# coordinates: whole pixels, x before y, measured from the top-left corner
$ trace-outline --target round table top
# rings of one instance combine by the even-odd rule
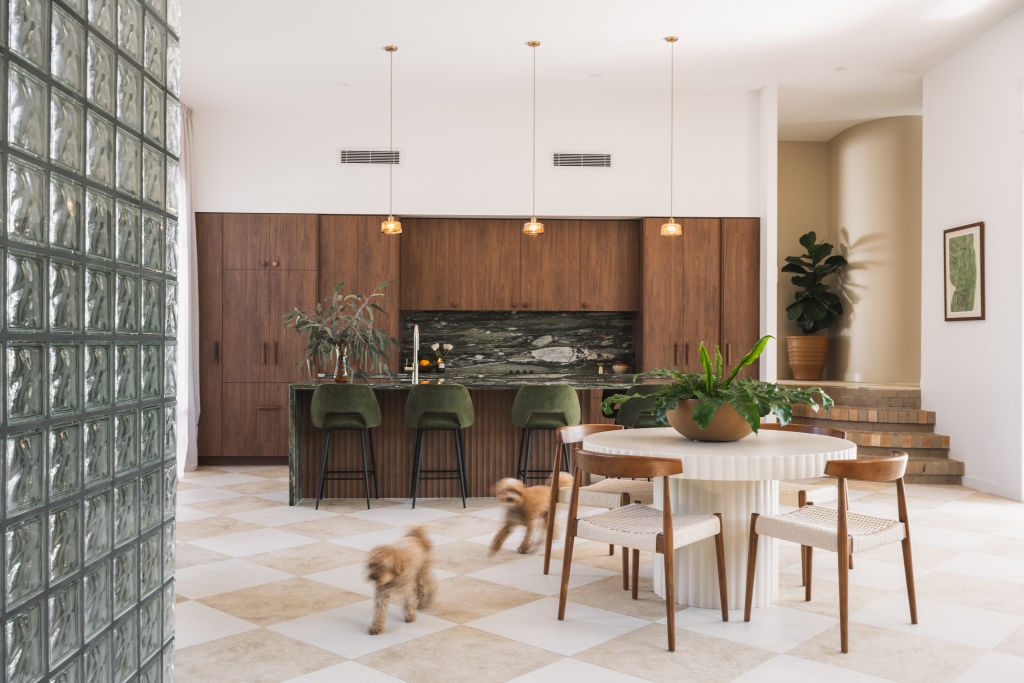
[[[829,460],[856,459],[857,447],[852,441],[828,436],[798,432],[763,430],[734,442],[708,442],[694,441],[682,436],[671,427],[606,431],[584,437],[583,448],[600,453],[682,458],[684,470],[682,478],[690,479],[736,481],[753,481],[810,478],[823,476],[825,463]]]

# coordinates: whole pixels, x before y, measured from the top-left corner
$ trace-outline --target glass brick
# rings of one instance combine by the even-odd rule
[[[164,158],[160,151],[148,145],[143,145],[143,198],[146,202],[162,207],[164,202],[165,167]]]
[[[174,575],[176,551],[175,538],[176,521],[173,519],[164,524],[163,543],[163,576],[170,577]]]
[[[53,173],[50,179],[50,209],[49,234],[50,244],[55,247],[72,251],[81,251],[83,186],[63,176]]]
[[[87,95],[89,100],[101,109],[111,115],[116,114],[116,63],[114,51],[101,40],[94,36],[90,35],[88,41],[87,80]]]
[[[64,4],[81,17],[86,18],[86,0],[64,0]]]
[[[148,334],[163,334],[164,319],[162,307],[164,297],[162,289],[162,281],[143,278],[142,284],[142,332]]]
[[[42,505],[45,455],[43,434],[40,430],[7,436],[5,453],[6,465],[6,511],[9,516]]]
[[[83,680],[81,676],[81,661],[75,660],[51,678],[49,683],[77,683]]]
[[[109,479],[111,475],[113,442],[112,438],[111,417],[103,417],[85,423],[85,445],[84,449],[85,483],[87,487],[96,482]]]
[[[115,27],[116,5],[116,0],[88,0],[88,19],[91,26],[112,41],[116,40]]]
[[[140,261],[141,233],[141,214],[139,209],[127,203],[118,201],[116,206],[117,254],[118,261],[137,265]]]
[[[8,18],[9,26],[9,48],[32,63],[43,71],[47,70],[48,63],[47,36],[49,2],[45,0],[11,0]]]
[[[167,86],[169,91],[176,97],[180,97],[180,79],[181,57],[180,47],[178,41],[171,37],[168,37],[167,44],[167,62],[166,66],[167,74]]]
[[[76,412],[81,408],[82,387],[80,378],[82,369],[80,353],[80,348],[76,346],[55,345],[50,347],[50,370],[49,393],[50,409],[51,415],[61,415]]]
[[[161,383],[160,372],[162,368],[162,350],[160,344],[145,344],[141,346],[142,360],[142,369],[141,376],[143,400],[161,397]],[[144,437],[141,444],[147,445]],[[145,437],[145,429],[143,436]]]
[[[31,344],[8,344],[7,349],[7,366],[8,422],[12,423],[25,420],[39,419],[43,416],[45,408],[43,385],[44,383],[45,359],[42,345]]]
[[[154,462],[162,459],[163,453],[163,434],[161,428],[161,407],[146,408],[141,412],[140,441],[140,454],[142,463]]]
[[[132,344],[117,344],[115,352],[115,402],[120,403],[134,402],[138,400],[139,390],[139,346]]]
[[[115,461],[115,473],[119,474],[130,470],[138,465],[137,446],[137,416],[135,412],[130,411],[117,414],[115,420],[115,445],[114,449]]]
[[[137,137],[119,129],[116,134],[116,167],[117,189],[122,191],[134,197],[138,197],[140,192],[141,172],[141,144]]]
[[[121,57],[117,63],[117,118],[123,124],[135,130],[141,130],[142,78],[141,72]]]
[[[74,263],[52,259],[50,263],[50,322],[51,330],[55,332],[76,332],[81,330],[82,321],[81,310],[82,279],[80,266]]]
[[[175,648],[173,643],[172,643],[164,648],[162,655],[163,673],[163,679],[164,683],[174,683],[174,660]]]
[[[80,174],[83,168],[83,146],[85,139],[84,107],[58,90],[54,89],[51,97],[50,110],[51,117],[50,142],[50,158],[54,163]]]
[[[141,289],[139,277],[131,274],[118,272],[116,276],[117,286],[115,310],[116,331],[120,333],[133,334],[138,333],[140,321],[140,305]]]
[[[177,269],[178,233],[178,225],[177,221],[169,219],[166,222],[165,272],[170,275],[177,275]]]
[[[164,468],[164,477],[163,498],[164,502],[163,509],[163,514],[165,521],[174,517],[176,508],[176,495],[177,473],[176,464],[172,464]],[[165,414],[165,425],[168,421],[173,424],[173,420],[169,420]]]
[[[164,366],[164,396],[168,397],[172,397],[176,395],[176,344],[170,342],[165,345]]]
[[[112,378],[111,347],[106,344],[88,344],[85,348],[86,359],[85,364],[85,404],[87,410],[108,407],[112,401]]]
[[[159,652],[162,641],[162,595],[158,593],[142,604],[139,612],[140,620],[140,655],[143,660],[148,659]],[[159,672],[154,670],[156,677],[152,680],[159,681]]]
[[[161,534],[158,532],[149,536],[141,541],[139,545],[140,561],[140,596],[145,597],[160,587],[162,563],[161,552]]]
[[[88,646],[85,650],[83,659],[86,681],[108,682],[112,679],[110,644],[110,634],[107,633]]]
[[[112,311],[114,296],[113,275],[111,271],[86,266],[86,297],[85,301],[86,315],[86,331],[92,333],[109,333],[113,330],[112,317]]]
[[[152,15],[147,14],[145,18],[144,31],[144,69],[158,81],[164,82],[164,62],[166,51],[166,43],[165,30]]]
[[[142,267],[157,271],[163,271],[163,255],[166,238],[163,221],[160,216],[147,212],[143,212]]]
[[[55,667],[62,663],[75,651],[81,646],[82,636],[79,627],[79,591],[80,585],[78,581],[73,581],[48,597],[49,622],[48,626],[49,634],[49,650],[50,666]]]
[[[114,211],[114,202],[112,197],[89,188],[86,191],[86,250],[89,255],[105,259],[113,259]],[[112,176],[113,160],[112,145],[111,141],[110,167]]]
[[[114,610],[115,618],[118,617],[137,602],[137,583],[138,571],[136,547],[132,545],[128,550],[114,556],[113,578],[114,576]]]
[[[45,320],[44,311],[45,272],[42,257],[13,251],[7,251],[7,284],[6,301],[8,330],[14,332],[39,332],[43,330]]]
[[[176,454],[177,443],[176,440],[176,405],[172,403],[164,405],[164,456],[168,458],[173,458]]]
[[[10,609],[38,593],[42,588],[44,581],[44,568],[43,551],[44,535],[42,517],[36,516],[11,525],[5,531],[5,584],[6,606]]]
[[[52,15],[51,42],[51,72],[55,79],[77,93],[83,93],[83,70],[86,52],[85,27],[69,14],[55,6]]]
[[[114,125],[104,118],[90,111],[87,121],[86,171],[89,178],[107,187],[113,187],[115,155],[114,142]],[[88,194],[92,194],[91,189]]]
[[[180,157],[181,151],[181,116],[182,116],[180,103],[172,97],[167,97],[167,114],[166,121],[167,129],[166,134],[167,142],[166,147],[168,152],[177,157]]]
[[[50,584],[55,583],[70,575],[78,569],[81,543],[81,508],[78,502],[50,511],[49,520],[49,535],[48,556]]]
[[[119,546],[135,538],[138,532],[138,523],[137,484],[135,480],[131,480],[114,487],[114,544]]]
[[[180,35],[181,31],[181,0],[167,0],[167,21],[170,28],[174,33]]]
[[[146,137],[162,146],[164,139],[164,119],[166,108],[163,88],[149,78],[145,78],[143,86],[143,132]]]
[[[46,672],[46,666],[44,658],[44,624],[41,603],[36,603],[9,618],[5,625],[6,665],[5,683],[34,683],[41,680]]]
[[[172,580],[166,584],[163,590],[163,637],[165,642],[169,640],[173,637],[175,629],[175,612],[174,608],[175,602],[175,586],[172,578]]]
[[[142,61],[143,16],[142,7],[138,0],[118,0],[118,43],[119,47],[138,61]]]
[[[167,182],[166,211],[175,216],[179,215],[179,208],[181,177],[179,163],[168,156],[166,164],[167,168]]]
[[[95,568],[85,574],[83,588],[83,596],[84,634],[87,641],[112,622],[112,594],[111,590],[110,561],[104,561],[97,564]]]
[[[8,161],[7,194],[8,233],[13,239],[36,244],[45,244],[46,215],[45,213],[46,187],[45,174],[41,168],[10,157]]]
[[[85,499],[85,560],[87,564],[108,553],[112,547],[112,525],[110,491],[103,491]]]
[[[138,621],[137,614],[133,612],[124,617],[114,628],[114,636],[117,646],[114,651],[114,665],[115,681],[126,681],[137,673],[138,665]]]
[[[143,667],[139,674],[138,683],[161,683],[161,665],[160,658],[158,655],[148,662],[143,664]],[[143,624],[143,633],[142,637],[145,638],[145,629]],[[145,647],[147,643],[143,642],[140,647]],[[145,619],[146,615],[141,613],[141,618]]]
[[[177,332],[177,283],[169,281],[166,284],[165,321],[165,334],[168,336],[176,336]]]
[[[9,66],[8,101],[8,140],[11,145],[42,159],[46,159],[47,143],[47,109],[49,102],[46,85],[39,79],[14,65]]]
[[[165,12],[164,0],[145,0],[147,7],[154,13],[162,19],[166,17]]]
[[[49,454],[48,475],[50,502],[76,492],[80,489],[82,465],[81,440],[81,426],[73,423],[52,427],[49,432]]]

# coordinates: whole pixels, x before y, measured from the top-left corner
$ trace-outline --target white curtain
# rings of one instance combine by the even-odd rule
[[[194,134],[192,109],[182,104],[182,143],[181,168],[183,179],[181,186],[181,222],[179,226],[178,319],[178,351],[177,444],[179,473],[196,469],[198,465],[197,437],[200,406],[197,243],[193,204],[193,176],[192,169]]]

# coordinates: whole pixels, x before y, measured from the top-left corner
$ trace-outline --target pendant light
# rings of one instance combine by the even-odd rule
[[[402,233],[401,222],[392,215],[394,153],[393,148],[393,56],[399,47],[392,45],[388,45],[383,48],[389,55],[389,158],[388,181],[388,218],[381,223],[381,232],[387,235],[396,235]]]
[[[668,221],[660,226],[660,236],[675,237],[681,236],[682,232],[681,225],[675,221],[674,216],[673,198],[674,180],[674,44],[678,41],[678,36],[668,36],[664,40],[670,44],[670,144],[669,148],[670,156],[670,185],[669,189],[670,207],[670,216]]]
[[[533,49],[532,105],[532,152],[531,175],[532,198],[531,207],[531,220],[523,225],[523,234],[531,236],[538,236],[544,233],[544,224],[537,221],[535,214],[536,182],[536,48],[540,45],[540,41],[528,41],[527,45]]]

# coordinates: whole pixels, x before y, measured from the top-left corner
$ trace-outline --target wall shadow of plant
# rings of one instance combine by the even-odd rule
[[[883,262],[871,258],[872,253],[879,249],[884,236],[880,233],[872,233],[858,237],[855,241],[851,241],[849,230],[845,227],[840,227],[837,241],[837,252],[845,256],[848,262],[847,266],[836,273],[835,284],[844,308],[844,314],[837,324],[837,328],[841,330],[849,329],[857,311],[856,304],[862,300],[864,291],[868,289],[866,285],[857,281],[857,273],[867,271]]]

